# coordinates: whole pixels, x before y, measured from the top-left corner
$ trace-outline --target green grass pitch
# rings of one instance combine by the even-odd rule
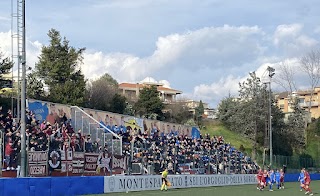
[[[187,189],[170,189],[167,191],[162,191],[158,190],[150,191],[132,192],[124,193],[118,193],[95,195],[96,196],[155,196],[212,196],[301,196],[305,195],[305,191],[300,192],[299,182],[293,182],[289,183],[285,183],[285,189],[277,190],[275,186],[273,187],[274,191],[269,193],[269,187],[262,191],[257,190],[255,185],[230,186],[218,187],[191,188]],[[320,181],[311,181],[311,188],[314,194],[320,196]]]

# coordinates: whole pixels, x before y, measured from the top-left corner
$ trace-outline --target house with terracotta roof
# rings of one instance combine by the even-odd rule
[[[315,118],[319,118],[320,116],[320,87],[317,87],[312,90],[302,90],[295,92],[294,91],[291,95],[289,92],[283,92],[275,95],[275,98],[277,106],[286,114],[293,112],[293,97],[297,99],[298,101],[299,106],[307,112],[308,110],[309,105],[310,107],[310,117]],[[311,94],[313,94],[312,98]]]
[[[144,87],[153,85],[157,86],[157,87],[159,94],[160,99],[165,103],[171,103],[176,102],[177,95],[182,94],[182,91],[174,89],[168,86],[163,83],[155,81],[153,78],[149,77],[138,83],[120,83],[119,85],[119,89],[120,93],[129,99],[129,100],[136,101],[138,100],[140,92]]]

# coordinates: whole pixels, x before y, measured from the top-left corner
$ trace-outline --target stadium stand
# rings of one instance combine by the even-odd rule
[[[200,174],[225,174],[229,173],[240,174],[254,174],[260,167],[249,157],[233,147],[228,143],[225,142],[222,136],[217,137],[215,136],[211,137],[207,133],[204,138],[202,136],[198,139],[193,139],[185,135],[181,136],[174,135],[173,133],[166,135],[157,135],[159,134],[149,135],[146,133],[134,137],[134,158],[133,162],[138,162],[143,164],[145,168],[151,167],[153,171],[151,173],[159,174],[167,166],[170,174],[179,174],[183,173]]]
[[[200,135],[200,138],[195,138],[185,135],[179,135],[173,132],[165,134],[159,130],[154,130],[151,132],[137,132],[131,135],[127,132],[117,131],[116,134],[122,136],[123,142],[122,150],[124,155],[128,156],[132,156],[129,166],[132,169],[127,171],[132,174],[136,173],[143,174],[159,174],[166,166],[171,174],[227,174],[231,173],[236,174],[254,174],[260,168],[254,161],[243,153],[236,149],[230,144],[225,142],[222,136],[211,136],[207,134],[204,136]],[[41,122],[37,120],[32,111],[27,111],[26,119],[27,125],[27,149],[30,151],[51,151],[60,149],[64,150],[68,149],[74,152],[99,153],[107,150],[106,146],[102,147],[97,140],[93,140],[89,135],[84,135],[80,129],[75,131],[66,115],[56,119],[54,125],[45,120]],[[4,135],[5,152],[4,165],[4,170],[15,170],[19,168],[21,144],[20,139],[20,131],[19,124],[14,121],[10,110],[5,113],[0,109],[0,129]],[[141,172],[133,172],[135,164],[139,164]]]

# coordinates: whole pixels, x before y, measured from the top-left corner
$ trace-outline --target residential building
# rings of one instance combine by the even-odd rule
[[[165,103],[172,103],[176,101],[176,96],[183,93],[182,92],[182,91],[170,88],[171,87],[164,86],[164,84],[156,82],[153,78],[146,79],[139,83],[123,83],[119,84],[119,87],[120,93],[129,99],[133,101],[137,101],[139,97],[140,92],[144,87],[153,85],[157,86],[157,91],[158,89],[160,99]]]
[[[195,114],[196,108],[199,107],[200,101],[192,100],[180,100],[178,101],[184,104],[184,105],[188,107],[190,112],[193,114]],[[203,101],[204,113],[204,117],[209,119],[213,119],[216,118],[215,111],[213,108],[210,108],[208,103],[204,103]]]
[[[310,114],[311,118],[319,118],[320,116],[320,87],[317,87],[312,91],[310,90],[303,90],[295,92],[293,92],[291,96],[290,93],[286,92],[280,93],[275,95],[276,103],[279,108],[286,114],[293,112],[293,98],[298,99],[298,103],[300,107],[306,111],[308,111],[309,105],[310,107]],[[313,95],[311,100],[311,96],[312,92],[313,92]]]

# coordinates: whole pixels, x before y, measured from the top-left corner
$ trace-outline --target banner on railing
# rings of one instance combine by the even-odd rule
[[[49,161],[48,161],[51,172],[52,171],[56,169],[61,169],[61,154],[60,150],[53,150],[49,152]]]
[[[28,154],[28,172],[29,176],[40,177],[47,176],[48,166],[48,152],[46,151],[32,151],[34,152],[28,151],[27,156]]]
[[[84,152],[73,152],[72,165],[72,174],[76,174],[80,175],[84,173],[85,154]]]
[[[70,150],[60,150],[61,154],[61,173],[72,173],[72,151]]]
[[[113,155],[103,152],[99,153],[95,153],[73,152],[69,150],[54,150],[50,151],[40,151],[28,152],[28,170],[30,176],[48,176],[48,171],[50,168],[50,172],[60,173],[59,176],[70,175],[74,176],[83,175],[107,175],[112,174],[112,172],[120,173],[127,169],[127,157],[122,155]]]
[[[127,166],[127,157],[123,155],[122,156],[118,155],[114,155],[112,159],[112,169],[117,169],[126,170]]]
[[[87,173],[96,173],[98,160],[99,154],[97,153],[85,153],[85,159],[84,172]]]
[[[240,185],[249,184],[253,184],[257,183],[256,178],[254,174],[233,174],[231,175],[176,175],[168,176],[168,180],[171,182],[172,188],[183,188],[198,187],[221,186]],[[108,176],[104,178],[104,193],[133,191],[152,190],[160,189],[161,184],[162,184],[160,175],[147,175],[143,176]]]

